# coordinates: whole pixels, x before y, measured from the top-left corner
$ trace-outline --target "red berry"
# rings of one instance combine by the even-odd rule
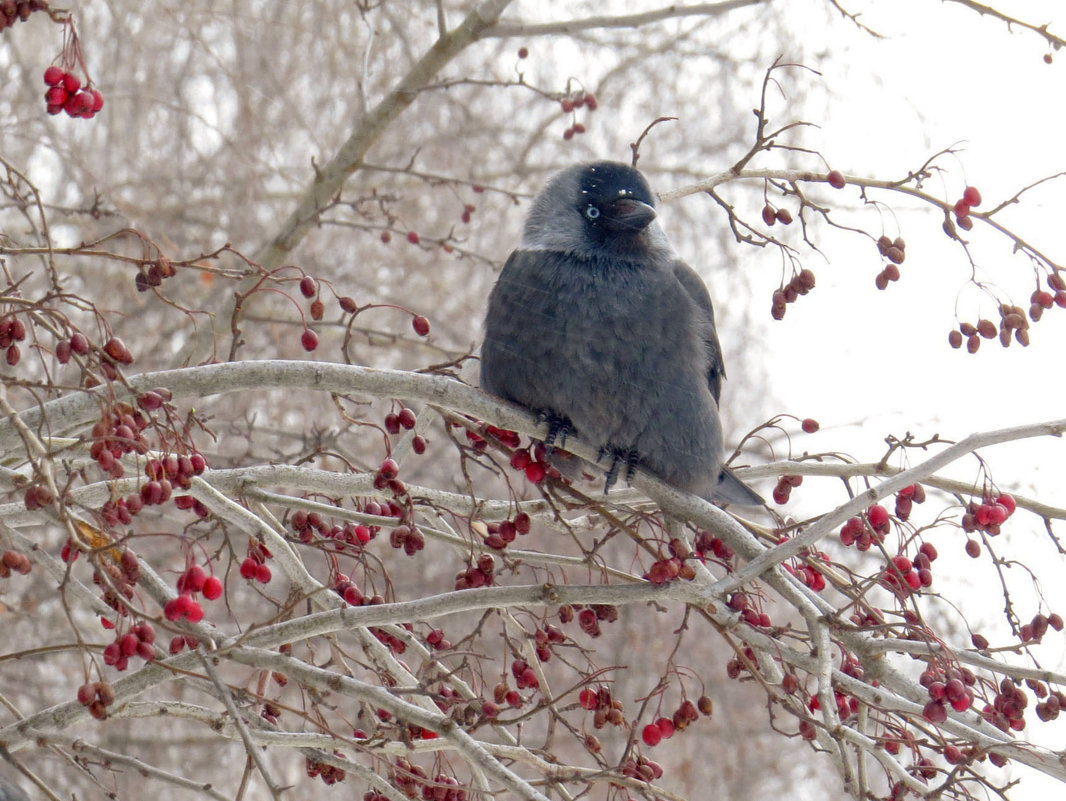
[[[961,200],[971,207],[975,207],[980,205],[982,201],[981,195],[978,189],[973,186],[967,186],[965,189]]]
[[[54,86],[46,91],[45,97],[47,105],[55,105],[62,106],[67,100],[68,94],[62,86]]]
[[[524,59],[528,57],[529,53],[528,48],[524,47],[520,47],[517,54],[519,59]]]
[[[272,573],[269,567],[265,564],[257,564],[255,570],[255,580],[263,584],[269,583],[272,577]]]
[[[544,480],[546,473],[544,465],[539,462],[530,462],[525,469],[526,479],[533,483],[539,483]]]
[[[953,211],[958,221],[961,221],[969,216],[971,209],[970,205],[964,200],[959,199],[953,207]]]
[[[889,514],[886,508],[877,503],[868,508],[867,515],[870,524],[875,530],[883,527],[887,525],[889,520]]]
[[[980,556],[981,550],[980,544],[976,540],[968,539],[965,545],[965,552],[972,558],[976,558]]]
[[[79,355],[86,355],[89,353],[90,347],[88,340],[81,332],[75,332],[70,338],[70,345],[73,352]]]
[[[412,320],[412,325],[413,329],[418,336],[424,337],[428,335],[430,330],[430,324],[427,318],[418,314]]]
[[[414,231],[409,231],[406,236],[408,242],[416,245],[420,243],[420,238],[418,234]]]
[[[660,743],[662,738],[662,734],[660,728],[654,724],[647,724],[642,731],[642,739],[645,744],[650,747],[654,747]]]
[[[801,427],[804,432],[810,434],[817,432],[820,427],[819,422],[812,418],[806,418],[801,422]]]
[[[319,341],[317,334],[312,329],[306,328],[301,335],[301,344],[305,351],[311,352],[317,348]]]
[[[846,184],[846,180],[841,172],[837,170],[831,170],[826,177],[827,182],[834,188],[839,189],[843,188]]]
[[[379,472],[386,480],[396,478],[399,470],[399,466],[397,462],[391,458],[386,458],[382,463]]]
[[[301,293],[305,298],[311,298],[315,296],[317,292],[317,284],[315,280],[312,276],[305,275],[301,280],[299,286]]]
[[[772,226],[777,220],[776,212],[770,204],[765,204],[761,212],[764,223],[768,226]]]
[[[221,580],[215,576],[208,576],[204,582],[202,590],[204,597],[208,600],[216,600],[222,595],[223,587]]]
[[[659,729],[662,739],[669,739],[674,734],[675,728],[673,721],[669,718],[665,717],[661,717],[654,723]]]
[[[44,82],[50,86],[54,86],[63,80],[65,73],[58,67],[53,65],[47,68],[44,73]]]
[[[585,98],[584,96],[585,106],[589,112],[594,111],[598,108],[598,102],[595,96],[591,93],[586,93]]]
[[[76,92],[80,89],[81,85],[80,79],[73,75],[68,73],[65,73],[62,78],[62,84],[68,93],[72,94]]]
[[[90,94],[93,100],[91,110],[94,114],[99,112],[102,108],[104,104],[104,97],[97,89],[90,90]]]

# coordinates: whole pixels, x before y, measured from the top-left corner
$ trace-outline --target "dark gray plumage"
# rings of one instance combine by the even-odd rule
[[[550,436],[572,432],[612,459],[611,480],[619,462],[641,466],[671,484],[714,501],[761,505],[762,499],[722,467],[724,445],[717,406],[724,372],[710,297],[700,277],[678,257],[655,220],[654,198],[644,176],[627,165],[607,161],[572,166],[553,177],[534,201],[519,247],[509,258],[490,297],[481,360],[481,386],[488,391],[543,415],[550,423]]]

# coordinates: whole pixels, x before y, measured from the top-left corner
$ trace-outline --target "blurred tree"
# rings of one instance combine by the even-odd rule
[[[1010,759],[1066,779],[1045,723],[1058,717],[1064,674],[1040,666],[1038,644],[1063,624],[1039,596],[1017,603],[1016,557],[994,538],[1026,515],[1044,525],[1056,559],[1062,554],[1053,526],[1065,510],[1000,490],[976,450],[999,442],[1062,434],[1064,420],[977,435],[957,443],[901,440],[867,463],[789,446],[818,425],[778,415],[743,442],[748,479],[774,478],[777,506],[809,475],[843,480],[809,520],[770,513],[739,519],[642,476],[610,496],[545,475],[536,420],[459,382],[477,344],[485,298],[501,261],[517,241],[528,198],[555,169],[588,157],[639,158],[670,214],[671,237],[694,264],[731,274],[736,298],[717,307],[728,354],[766,308],[734,265],[743,244],[778,251],[784,277],[770,304],[778,319],[816,285],[807,258],[825,237],[866,239],[880,287],[899,275],[907,243],[848,215],[915,201],[939,217],[964,260],[971,227],[999,236],[1032,266],[1038,288],[1022,306],[988,288],[1000,318],[960,323],[951,336],[972,350],[991,338],[1024,344],[1045,310],[1066,304],[1059,263],[1000,220],[1026,193],[993,204],[952,176],[946,152],[902,175],[839,173],[808,145],[802,93],[829,42],[795,35],[795,10],[764,0],[579,8],[561,3],[174,2],[91,4],[69,13],[24,0],[1,3],[0,180],[0,342],[6,361],[0,393],[4,631],[2,743],[44,797],[309,798],[316,778],[382,798],[549,797],[812,797],[844,791],[854,798],[1004,793],[1004,779],[986,767]],[[963,599],[931,590],[938,543],[962,530],[967,553],[992,565],[1005,598],[1006,626],[985,636],[959,622]],[[727,388],[725,410],[771,411],[755,357]],[[973,2],[963,5],[1056,50],[1063,42],[1047,29]],[[807,4],[812,28],[864,20],[832,0]],[[967,480],[943,475],[962,459]]]

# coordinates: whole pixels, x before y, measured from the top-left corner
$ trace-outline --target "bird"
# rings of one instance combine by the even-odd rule
[[[622,162],[597,161],[572,165],[554,175],[534,199],[517,249],[509,256],[489,296],[480,361],[480,385],[485,391],[530,410],[549,425],[545,445],[564,447],[567,436],[576,435],[610,461],[605,488],[608,492],[622,464],[630,475],[636,466],[681,489],[722,504],[763,505],[763,499],[725,467],[719,403],[725,373],[710,294],[698,273],[678,256],[658,222],[654,195],[643,173]]]

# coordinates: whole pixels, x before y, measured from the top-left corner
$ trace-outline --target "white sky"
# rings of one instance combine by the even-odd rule
[[[886,434],[961,438],[973,432],[1066,417],[1064,355],[1066,310],[1055,307],[1033,326],[1031,347],[1005,349],[988,340],[974,357],[947,347],[956,296],[960,319],[975,322],[979,314],[999,321],[989,301],[966,283],[970,268],[961,251],[942,234],[940,216],[905,213],[898,218],[908,245],[901,280],[882,293],[873,286],[878,264],[870,245],[840,234],[823,239],[829,264],[812,254],[806,259],[819,278],[816,290],[789,307],[784,321],[771,326],[767,335],[774,395],[787,400],[785,411],[819,419],[823,432],[794,442],[802,450],[837,449],[845,441],[854,457],[876,459],[883,453]],[[958,196],[967,181],[981,188],[986,208],[1042,176],[1066,170],[1066,50],[1049,66],[1042,61],[1047,48],[1034,33],[1008,33],[1004,25],[953,4],[917,0],[843,2],[889,39],[877,42],[842,23],[835,38],[811,30],[811,40],[835,42],[830,60],[818,65],[828,111],[817,145],[833,165],[848,173],[880,178],[901,176],[941,148],[962,142],[965,150],[940,164],[950,169],[944,185]],[[1042,440],[984,450],[1000,484],[1066,507],[1066,442]],[[1065,178],[1033,195],[1009,220],[1037,247],[1066,264]],[[1066,561],[1049,547],[1039,519],[1020,515],[1010,521],[1009,545],[1040,568],[1051,608],[1066,613]],[[1027,260],[1013,256],[1003,239],[981,236],[975,254],[981,276],[1006,290],[1025,309],[1034,284]],[[968,618],[991,620],[1002,615],[1002,598],[993,573],[959,555],[963,543],[946,532],[938,542],[956,546],[954,572],[968,576],[968,588],[961,591]],[[994,6],[1066,34],[1066,2],[1004,0]],[[1010,792],[1011,801],[1062,797],[1060,784],[1015,768],[1023,783]],[[1035,740],[1066,748],[1066,726],[1032,723]],[[1036,650],[1046,666],[1064,668],[1063,634]],[[777,283],[777,270],[761,270],[765,288],[756,294],[767,302]],[[793,7],[798,26],[815,18],[805,1]],[[971,459],[953,473],[972,480],[976,473]],[[858,194],[849,187],[837,197],[854,201]],[[743,369],[730,368],[732,382]]]

